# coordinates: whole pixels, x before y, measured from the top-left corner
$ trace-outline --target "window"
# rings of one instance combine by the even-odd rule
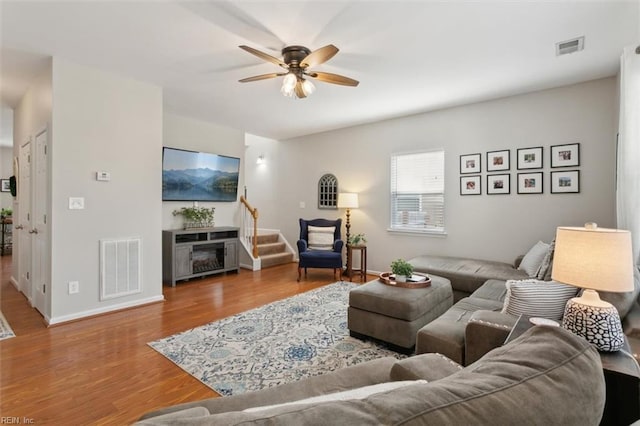
[[[400,231],[445,233],[444,216],[444,150],[434,151],[405,154],[393,154],[391,158],[391,220],[390,229]]]
[[[338,185],[337,179],[334,175],[330,174],[324,174],[320,179],[318,183],[318,209],[337,209]]]

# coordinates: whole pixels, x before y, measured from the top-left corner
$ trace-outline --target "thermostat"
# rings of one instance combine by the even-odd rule
[[[105,171],[98,171],[100,172],[96,172],[96,179],[99,181],[110,181],[110,173]]]

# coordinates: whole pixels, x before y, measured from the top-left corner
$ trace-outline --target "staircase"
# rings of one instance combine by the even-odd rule
[[[277,265],[293,262],[293,254],[286,251],[286,244],[283,242],[279,242],[279,234],[262,234],[257,236],[258,255],[261,260],[261,267],[262,269]]]

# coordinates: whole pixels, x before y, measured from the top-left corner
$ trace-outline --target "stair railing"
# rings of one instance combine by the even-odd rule
[[[243,236],[245,240],[252,248],[252,254],[254,258],[258,257],[257,237],[258,233],[257,231],[258,227],[258,210],[250,205],[244,196],[240,196],[240,201],[245,208],[242,211],[242,222]]]

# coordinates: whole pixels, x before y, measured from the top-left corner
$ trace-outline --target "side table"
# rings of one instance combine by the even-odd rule
[[[345,275],[349,276],[350,281],[352,281],[354,273],[356,273],[359,275],[362,282],[366,282],[367,258],[367,249],[366,245],[353,245],[347,244],[347,263],[346,268]],[[353,269],[353,251],[360,251],[360,269]]]
[[[619,352],[599,352],[602,364],[606,387],[606,398],[603,416],[599,425],[628,425],[640,419],[640,368],[632,353],[628,340],[625,335],[624,347]],[[521,315],[505,341],[506,344],[518,337],[534,325],[530,323],[529,317]]]

